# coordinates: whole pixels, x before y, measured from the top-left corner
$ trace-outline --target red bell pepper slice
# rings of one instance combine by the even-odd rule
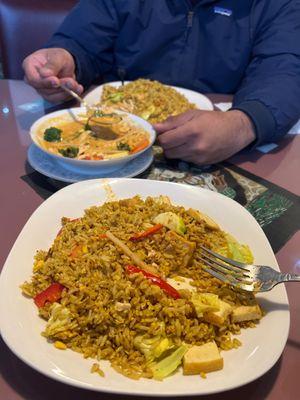
[[[152,235],[161,229],[164,226],[161,224],[157,224],[155,225],[143,232],[137,234],[131,237],[130,238],[131,241],[138,241],[143,239],[147,237]]]
[[[38,294],[34,297],[34,301],[36,305],[40,308],[44,306],[47,301],[51,302],[52,303],[58,301],[61,297],[62,292],[65,287],[62,285],[58,283],[52,283],[49,287]]]
[[[142,273],[145,277],[146,278],[154,284],[158,286],[169,295],[173,298],[176,299],[182,298],[179,292],[164,280],[158,276],[157,276],[139,268],[133,265],[127,265],[126,268],[127,273],[131,274],[138,273]]]

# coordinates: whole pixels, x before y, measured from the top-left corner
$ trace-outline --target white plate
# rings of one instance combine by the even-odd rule
[[[195,104],[198,109],[205,110],[213,110],[214,108],[212,102],[204,95],[194,91],[187,89],[175,86],[171,86],[187,98],[188,101]],[[92,105],[98,103],[102,97],[103,88],[106,84],[104,84],[97,87],[87,94],[84,98],[87,102],[87,103]],[[114,82],[106,83],[112,86],[117,87],[121,85],[121,81]],[[125,81],[124,84],[129,83],[129,81]]]
[[[85,174],[78,171],[71,170],[63,167],[61,164],[57,163],[56,159],[50,156],[46,153],[40,150],[36,145],[33,144],[29,147],[27,156],[29,164],[37,171],[48,177],[64,182],[74,183],[75,182],[97,178],[128,178],[136,176],[142,173],[150,166],[153,161],[153,153],[152,149],[149,149],[119,169],[111,172],[94,174],[96,173],[90,174]]]
[[[168,195],[174,203],[202,210],[216,220],[222,228],[235,236],[239,241],[249,244],[254,254],[257,263],[273,266],[278,269],[274,254],[263,232],[255,220],[242,206],[230,199],[217,193],[196,187],[150,180],[123,179],[101,180],[95,179],[74,184],[60,190],[43,203],[33,214],[24,227],[10,253],[3,269],[0,279],[0,325],[3,338],[12,351],[25,362],[40,372],[59,381],[83,388],[101,391],[137,395],[164,396],[207,394],[232,389],[250,382],[259,377],[271,368],[281,355],[287,339],[289,327],[289,318],[288,301],[284,285],[279,285],[270,292],[259,295],[259,300],[267,313],[256,328],[243,330],[239,338],[243,344],[240,348],[222,353],[224,360],[224,369],[207,375],[207,379],[202,379],[198,376],[183,376],[181,371],[161,382],[144,379],[133,381],[115,372],[107,362],[100,362],[106,377],[101,379],[97,374],[91,374],[89,370],[94,360],[86,359],[71,350],[59,351],[47,342],[40,334],[46,323],[38,317],[36,309],[32,301],[22,296],[19,286],[24,280],[31,279],[33,257],[37,249],[46,249],[50,246],[60,227],[61,216],[75,218],[83,215],[84,209],[93,205],[100,204],[111,198],[113,192],[118,199],[127,198],[139,194],[143,197],[147,196]]]

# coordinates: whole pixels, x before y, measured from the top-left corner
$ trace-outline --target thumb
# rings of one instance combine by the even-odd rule
[[[178,127],[183,125],[195,117],[196,113],[197,114],[202,112],[199,110],[190,110],[188,111],[183,113],[176,116],[173,116],[169,117],[164,121],[160,123],[154,124],[153,126],[157,133],[162,133],[171,130],[175,129]]]

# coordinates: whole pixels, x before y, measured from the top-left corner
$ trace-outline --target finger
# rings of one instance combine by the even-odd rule
[[[185,129],[184,131],[181,126],[179,128],[168,131],[163,133],[158,136],[158,140],[163,149],[166,150],[180,146],[185,144],[187,140],[185,133]]]
[[[198,154],[196,155],[189,155],[182,158],[182,160],[186,161],[187,162],[193,163],[200,166],[203,165],[209,166],[211,164],[215,162],[208,161],[206,158],[204,154]]]
[[[35,85],[39,83],[41,78],[36,66],[30,63],[26,62],[26,60],[24,60],[23,66],[25,73],[25,79],[27,83],[32,84],[35,88]]]
[[[40,74],[40,66],[39,66],[34,63],[25,63],[26,59],[24,62],[25,77],[25,81],[37,89],[45,87],[52,87],[55,81],[50,79],[52,78],[43,79]]]
[[[70,99],[69,95],[65,92],[46,93],[42,92],[44,91],[39,91],[40,95],[46,100],[52,103],[57,103],[66,101]]]
[[[33,55],[26,58],[23,62],[23,66],[25,74],[26,82],[36,88],[50,87],[56,85],[58,81],[53,71],[50,74],[50,71],[46,74],[41,73],[45,65],[47,64],[45,56],[42,54],[38,57]]]
[[[83,86],[79,84],[72,78],[64,78],[60,79],[54,76],[49,76],[51,77],[40,79],[38,83],[37,81],[34,86],[34,87],[40,91],[45,90],[55,91],[59,90],[62,94],[64,90],[60,89],[59,88],[60,84],[62,83],[67,84],[68,87],[76,92],[76,93],[81,94],[84,90]]]
[[[83,86],[78,83],[74,78],[61,78],[60,81],[60,83],[65,85],[70,89],[74,91],[78,94],[79,94],[83,93],[84,89]]]
[[[36,89],[39,94],[44,95],[48,95],[64,93],[67,95],[68,94],[59,87],[56,88],[46,88]]]
[[[53,76],[58,77],[60,73],[63,69],[64,68],[64,64],[60,54],[55,51],[50,52],[52,53],[47,52],[46,59],[44,63],[40,65],[39,70],[39,72],[42,78],[48,78]]]
[[[201,112],[200,110],[190,110],[177,116],[173,116],[168,118],[163,122],[159,123],[153,125],[154,129],[156,130],[158,134],[174,129],[184,124],[194,118],[195,114],[197,114]]]
[[[60,72],[55,70],[57,70],[57,68],[54,68],[48,63],[43,66],[39,67],[39,73],[42,78],[47,78],[52,76],[56,76],[58,74],[55,72]]]
[[[181,146],[175,147],[174,148],[166,150],[164,152],[165,157],[171,159],[185,159],[189,157],[190,156],[190,152],[186,145]]]
[[[36,69],[36,73],[30,74],[29,76],[28,74],[24,77],[25,81],[36,89],[48,89],[55,88],[59,86],[59,79],[53,76],[48,78],[41,78],[39,74]]]
[[[197,137],[199,134],[197,127],[195,125],[194,120],[190,120],[183,125],[177,128],[160,134],[158,140],[163,148],[165,150],[180,146],[186,143],[191,144],[192,140],[193,142],[196,135]]]

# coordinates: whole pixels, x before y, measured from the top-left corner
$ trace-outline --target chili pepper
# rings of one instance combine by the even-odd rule
[[[55,302],[61,298],[61,295],[64,288],[64,286],[58,283],[52,283],[49,287],[38,294],[34,297],[34,301],[36,305],[40,308],[44,306],[47,301],[51,302],[51,303]]]
[[[158,286],[169,295],[173,298],[176,299],[182,298],[178,291],[161,278],[160,277],[145,271],[133,265],[127,265],[126,268],[127,273],[131,274],[138,273],[142,273],[145,277],[146,278],[154,284]]]
[[[132,241],[138,241],[143,239],[155,233],[160,230],[163,226],[162,224],[157,224],[143,232],[136,234],[129,239]]]

